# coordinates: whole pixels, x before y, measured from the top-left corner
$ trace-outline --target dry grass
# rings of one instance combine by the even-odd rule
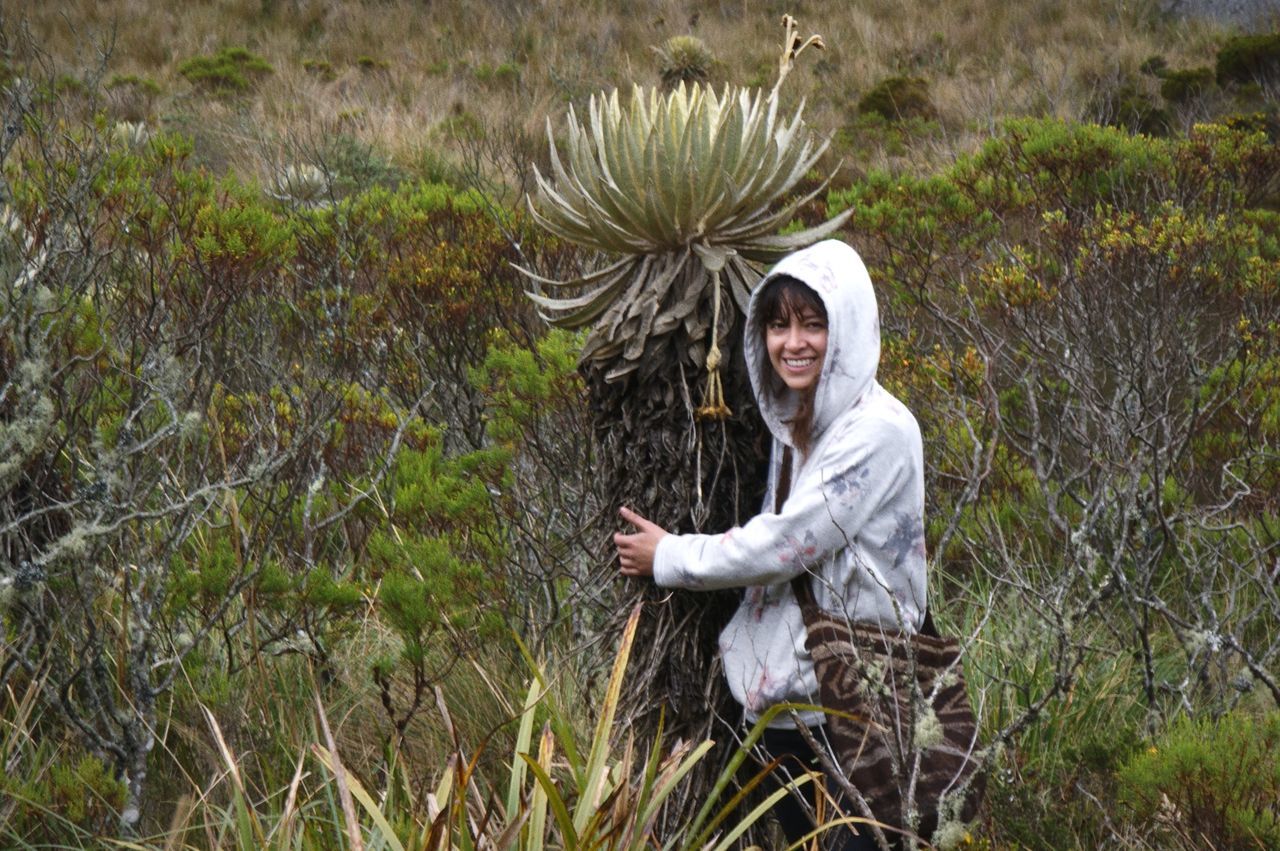
[[[601,89],[658,81],[653,47],[672,35],[693,32],[717,54],[720,82],[772,84],[782,12],[796,12],[805,32],[821,32],[830,47],[824,54],[807,54],[788,83],[791,97],[807,99],[807,118],[829,134],[856,123],[856,102],[874,83],[897,73],[928,79],[938,118],[925,134],[887,146],[875,137],[855,136],[858,164],[918,168],[972,146],[1002,117],[1027,114],[1084,117],[1099,88],[1135,73],[1147,56],[1162,55],[1173,68],[1209,64],[1225,33],[1211,25],[1160,19],[1149,4],[1107,0],[1006,3],[987,0],[871,0],[853,6],[831,0],[803,4],[642,0],[635,3],[477,0],[469,3],[343,2],[336,0],[218,0],[188,4],[147,0],[17,0],[9,5],[5,26],[26,18],[40,45],[64,68],[90,67],[97,46],[115,34],[108,73],[148,76],[163,88],[150,105],[151,119],[204,137],[200,149],[211,165],[262,175],[302,141],[343,134],[372,145],[412,171],[429,151],[450,151],[449,128],[506,126],[540,139],[544,122]],[[227,101],[195,89],[177,73],[182,60],[230,45],[248,47],[276,68],[250,95]]]

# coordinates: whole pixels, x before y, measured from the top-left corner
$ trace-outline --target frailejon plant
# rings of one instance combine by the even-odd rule
[[[716,61],[710,50],[702,40],[693,35],[678,35],[667,39],[662,45],[652,48],[658,57],[660,78],[664,87],[669,90],[682,83],[692,85],[704,85],[710,82],[711,70]]]
[[[527,272],[538,288],[531,296],[549,322],[567,328],[590,328],[581,357],[600,446],[598,458],[609,502],[630,504],[670,529],[721,531],[756,511],[761,495],[759,448],[766,439],[752,400],[741,349],[745,308],[765,264],[836,231],[848,215],[798,232],[784,232],[799,208],[823,189],[796,192],[827,147],[805,128],[801,108],[786,116],[778,84],[770,92],[729,86],[722,90],[682,84],[667,94],[637,86],[628,101],[615,92],[591,98],[584,121],[571,109],[562,148],[551,139],[551,175],[536,174],[537,197],[531,204],[536,221],[555,235],[609,257],[602,268],[563,281]],[[704,735],[710,715],[704,695],[719,621],[731,603],[728,598],[679,596],[659,617],[697,626],[672,630],[671,642],[645,641],[646,652],[658,655],[627,691],[627,711],[640,711],[654,724],[658,707],[668,703],[673,727],[685,735]],[[780,85],[803,48],[822,45],[820,37],[797,38],[795,21],[787,16],[778,81]],[[679,614],[682,607],[699,607],[696,615]]]
[[[305,205],[321,205],[332,200],[332,176],[320,167],[310,163],[287,164],[275,174],[268,194],[278,200]]]
[[[816,142],[803,124],[799,108],[789,121],[779,119],[779,88],[768,93],[727,86],[718,96],[711,87],[681,85],[668,95],[636,86],[629,104],[624,107],[616,91],[590,100],[586,125],[570,109],[564,164],[552,138],[551,155],[554,184],[538,172],[539,202],[532,207],[536,221],[560,237],[622,258],[601,271],[562,282],[531,276],[554,291],[587,289],[587,293],[567,298],[530,294],[554,324],[571,328],[595,323],[582,360],[610,363],[610,380],[638,369],[654,373],[670,365],[666,359],[650,360],[665,338],[678,331],[691,340],[701,340],[714,323],[724,324],[721,284],[742,312],[761,273],[758,266],[834,233],[848,217],[846,213],[817,227],[781,234],[800,206],[825,189],[826,182],[805,196],[778,206],[811,170],[827,146]],[[718,346],[714,333],[707,356]]]

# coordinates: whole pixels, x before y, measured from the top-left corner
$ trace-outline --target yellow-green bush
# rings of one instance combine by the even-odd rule
[[[1144,830],[1166,842],[1165,847],[1200,848],[1207,839],[1221,849],[1280,848],[1280,712],[1275,711],[1259,716],[1240,710],[1219,718],[1177,719],[1146,748],[1129,760],[1119,772],[1120,798]]]
[[[1036,848],[1089,847],[1115,839],[1115,829],[1078,789],[1104,802],[1115,796],[1115,771],[1149,724],[1183,711],[1226,713],[1250,692],[1280,705],[1272,636],[1280,625],[1267,565],[1275,562],[1275,419],[1280,305],[1280,225],[1266,206],[1280,177],[1280,152],[1263,132],[1203,124],[1181,138],[1154,139],[1096,126],[1028,120],[1009,122],[974,154],[926,179],[879,173],[828,195],[829,209],[855,208],[851,226],[879,289],[885,335],[880,378],[916,412],[925,435],[929,537],[943,599],[964,601],[967,618],[986,617],[973,658],[992,736],[1010,736],[992,807],[994,837]],[[1120,660],[1100,682],[1090,682],[1105,660]]]

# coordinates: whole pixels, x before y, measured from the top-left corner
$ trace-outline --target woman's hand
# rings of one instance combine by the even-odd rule
[[[653,576],[654,555],[659,541],[668,534],[665,530],[627,508],[621,507],[620,514],[623,519],[634,526],[638,531],[632,534],[614,533],[614,540],[621,566],[621,573],[625,576],[649,577]]]

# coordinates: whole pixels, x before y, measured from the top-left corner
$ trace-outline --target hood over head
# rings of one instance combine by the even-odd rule
[[[773,370],[764,340],[756,330],[760,292],[776,277],[785,275],[799,280],[815,291],[826,307],[828,318],[828,338],[826,354],[817,382],[814,404],[813,437],[818,438],[838,415],[854,407],[874,384],[880,355],[880,328],[876,300],[867,270],[855,250],[839,240],[827,240],[785,256],[756,287],[749,306],[746,327],[745,351],[749,374],[762,415],[774,436],[789,446],[794,444],[786,421],[792,417],[799,401],[797,393],[786,387]]]

